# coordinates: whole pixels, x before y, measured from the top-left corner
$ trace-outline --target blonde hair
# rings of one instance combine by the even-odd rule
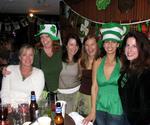
[[[28,44],[23,44],[20,49],[19,52],[19,56],[21,56],[24,51],[25,50],[32,49],[34,54],[35,52],[34,47],[32,45]]]

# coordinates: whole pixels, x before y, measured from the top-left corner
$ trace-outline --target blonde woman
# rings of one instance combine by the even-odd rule
[[[43,71],[39,69],[32,66],[34,57],[34,49],[31,45],[27,44],[26,44],[22,46],[19,52],[19,58],[20,62],[19,65],[9,65],[7,68],[7,70],[12,72],[4,77],[3,76],[2,85],[1,95],[2,103],[5,104],[9,104],[11,108],[12,107],[17,107],[19,103],[30,102],[30,95],[31,91],[35,91],[36,95],[36,99],[38,100],[43,90],[44,86],[44,81],[45,83]]]

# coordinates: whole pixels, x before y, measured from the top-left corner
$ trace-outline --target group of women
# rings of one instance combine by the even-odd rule
[[[150,50],[149,52],[150,43],[146,35],[137,31],[131,31],[126,34],[126,28],[116,23],[107,23],[102,25],[101,31],[103,38],[97,44],[97,38],[93,35],[89,34],[84,38],[83,45],[81,42],[78,35],[74,34],[69,34],[61,49],[55,47],[54,42],[60,39],[57,36],[57,27],[53,24],[41,25],[39,33],[35,36],[40,36],[40,40],[43,47],[40,51],[37,49],[32,49],[24,46],[26,51],[20,51],[19,56],[20,62],[16,69],[15,66],[10,66],[2,72],[6,75],[3,79],[2,89],[1,94],[2,102],[11,104],[18,103],[18,98],[29,97],[31,89],[37,93],[41,93],[44,86],[44,78],[45,80],[45,87],[47,91],[57,92],[58,99],[67,101],[67,108],[66,113],[76,111],[85,117],[82,124],[86,125],[91,121],[93,121],[95,125],[149,125],[150,123],[149,116],[150,118],[150,97],[148,93],[150,85],[149,83],[150,79]],[[16,86],[14,86],[13,76],[13,72],[18,74],[20,82],[16,84],[25,87],[16,90]],[[8,101],[4,101],[8,92],[11,97]],[[35,70],[41,75],[33,78]],[[39,81],[41,84],[40,90],[35,90],[37,89]],[[17,99],[14,90],[19,92],[22,94],[17,94]],[[37,67],[39,68],[32,67],[32,64]],[[41,94],[37,94],[38,99]],[[11,71],[11,67],[15,67]],[[121,38],[125,36],[123,40]]]

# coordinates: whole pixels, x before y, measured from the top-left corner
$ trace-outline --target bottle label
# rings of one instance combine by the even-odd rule
[[[36,96],[35,95],[31,95],[31,100],[34,101],[36,100]]]
[[[56,113],[61,113],[62,112],[62,108],[60,107],[56,107]]]

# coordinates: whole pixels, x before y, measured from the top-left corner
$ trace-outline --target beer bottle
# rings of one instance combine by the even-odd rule
[[[38,104],[37,104],[36,100],[36,96],[34,91],[31,91],[31,96],[30,109],[30,118],[31,122],[33,122],[38,118],[39,114]]]
[[[62,108],[60,102],[58,102],[56,103],[55,114],[56,114],[54,118],[54,121],[55,125],[64,125],[64,119],[62,115]]]

